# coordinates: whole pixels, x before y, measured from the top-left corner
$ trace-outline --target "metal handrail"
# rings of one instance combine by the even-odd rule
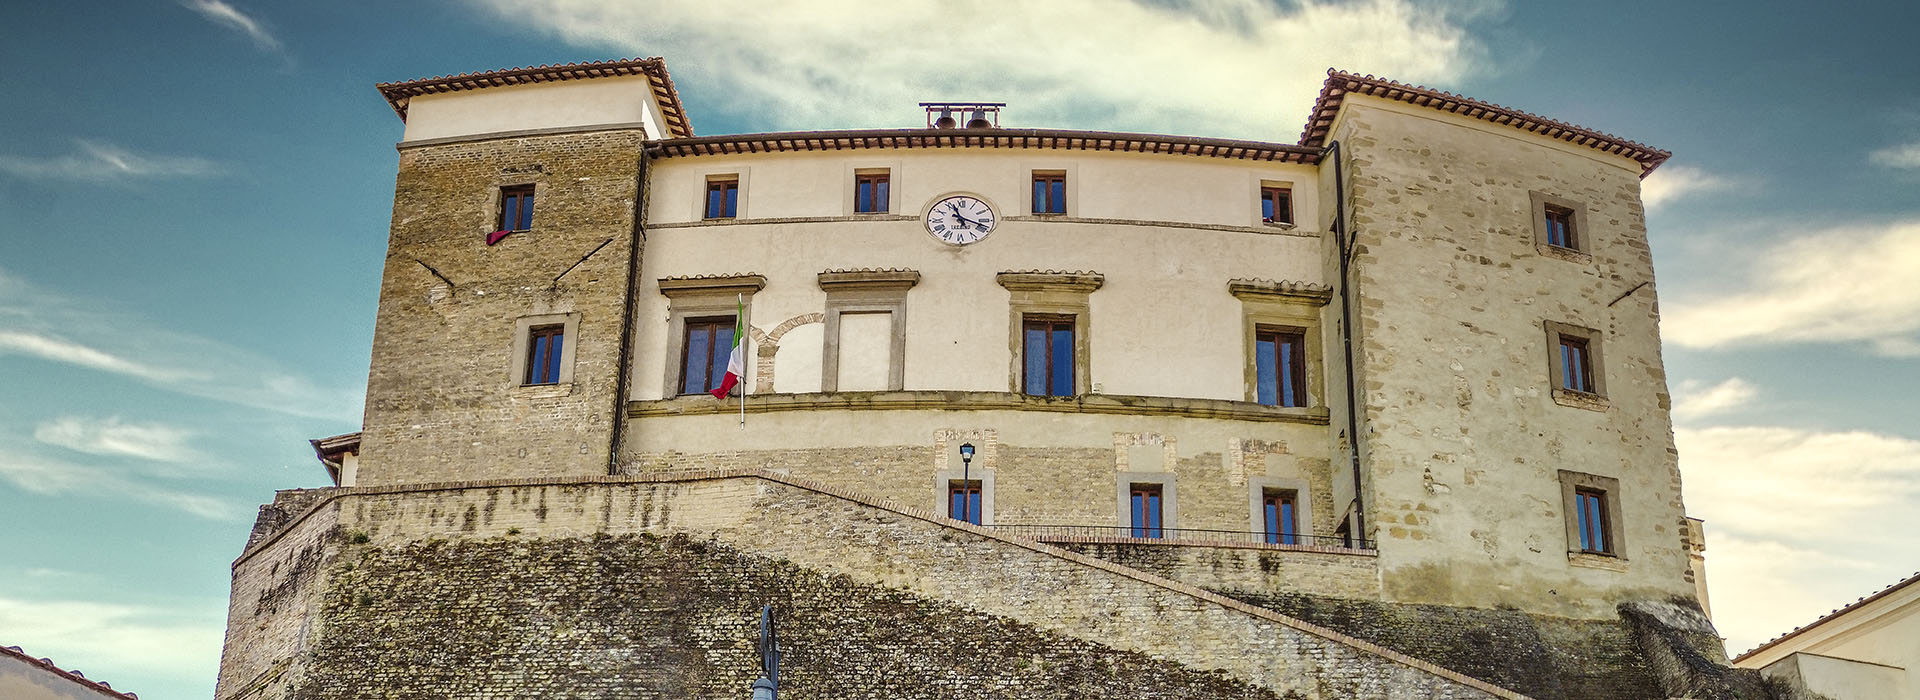
[[[1174,543],[1224,542],[1235,544],[1264,544],[1329,547],[1365,550],[1375,550],[1374,541],[1334,536],[1300,534],[1280,535],[1265,532],[1195,528],[1138,528],[1129,526],[1059,525],[1039,524],[995,524],[986,527],[1044,542],[1076,538],[1095,538]]]

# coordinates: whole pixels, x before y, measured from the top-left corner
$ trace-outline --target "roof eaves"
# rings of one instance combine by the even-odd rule
[[[1847,614],[1866,605],[1893,594],[1920,581],[1920,571],[1913,575],[1874,593],[1859,599],[1853,603],[1833,611],[1809,624],[1795,628],[1733,658],[1736,663],[1747,659],[1803,633],[1813,630],[1823,624]]]
[[[1451,93],[1376,77],[1331,69],[1301,135],[1300,145],[1318,148],[1324,145],[1346,94],[1355,93],[1427,107],[1476,119],[1512,127],[1631,159],[1640,164],[1643,178],[1672,156],[1669,152],[1612,135],[1530,113]]]
[[[645,74],[648,78],[671,137],[690,137],[693,133],[682,102],[661,57],[650,57],[534,66],[469,73],[376,84],[377,88],[403,122],[407,119],[408,103],[413,96],[504,86],[592,78]]]
[[[0,655],[10,656],[69,680],[109,698],[124,700],[139,700],[135,694],[113,690],[108,683],[87,678],[78,670],[68,671],[57,666],[50,659],[32,657],[16,646],[0,647]]]
[[[952,129],[866,129],[850,130],[761,133],[649,141],[648,149],[653,155],[667,157],[791,151],[838,150],[868,148],[1050,148],[1160,154],[1313,164],[1319,161],[1321,149],[1292,144],[1167,135],[1046,129]]]

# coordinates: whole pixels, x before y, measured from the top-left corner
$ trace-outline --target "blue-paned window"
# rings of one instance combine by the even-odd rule
[[[496,231],[526,231],[531,229],[535,194],[535,187],[531,185],[501,187],[500,210]]]
[[[724,179],[712,179],[708,181],[704,219],[727,219],[736,217],[739,197],[739,183],[737,178],[728,178]]]
[[[1591,355],[1587,339],[1561,335],[1559,341],[1559,348],[1561,363],[1561,387],[1568,390],[1589,393],[1595,393],[1591,363]]]
[[[1298,544],[1296,493],[1292,491],[1268,490],[1263,495],[1263,504],[1264,524],[1263,528],[1264,542],[1272,544]]]
[[[1158,484],[1132,484],[1130,490],[1130,510],[1131,536],[1135,538],[1160,538],[1164,536],[1162,515],[1163,495],[1162,486]]]
[[[711,391],[719,387],[724,379],[733,343],[735,320],[732,316],[693,319],[686,321],[685,341],[683,345],[681,394],[693,394]]]
[[[974,524],[981,524],[981,482],[977,480],[971,481],[951,480],[949,484],[949,515],[954,519]]]
[[[1023,390],[1026,394],[1044,396],[1075,396],[1075,319],[1071,316],[1027,315],[1023,323]]]
[[[884,213],[889,211],[889,174],[885,172],[861,173],[855,175],[855,213]]]
[[[1607,513],[1606,494],[1600,490],[1578,489],[1575,493],[1575,503],[1577,511],[1577,522],[1581,551],[1588,553],[1613,554]]]
[[[1569,209],[1549,205],[1545,207],[1544,213],[1548,243],[1553,246],[1569,249],[1578,249],[1578,243],[1574,226],[1574,212]]]
[[[1034,172],[1033,177],[1033,205],[1032,212],[1036,214],[1067,214],[1065,182],[1066,178],[1065,173],[1054,173]]]
[[[525,385],[558,384],[560,375],[560,367],[565,341],[563,324],[533,327],[529,331],[529,352],[526,370]]]
[[[1291,204],[1290,189],[1282,187],[1262,186],[1261,192],[1262,222],[1267,223],[1293,223],[1293,215]]]
[[[1298,329],[1259,327],[1255,335],[1256,401],[1264,405],[1303,407],[1309,405],[1305,374],[1305,333]]]

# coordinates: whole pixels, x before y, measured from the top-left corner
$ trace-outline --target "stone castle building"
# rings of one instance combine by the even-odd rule
[[[999,104],[935,105],[915,128],[697,136],[660,58],[496,71],[379,85],[405,126],[361,433],[314,441],[338,488],[280,492],[237,562],[218,697],[743,697],[759,666],[753,645],[760,605],[774,605],[787,650],[781,692],[796,698],[1042,697],[1533,698],[1765,697],[1753,675],[1733,672],[1703,612],[1699,527],[1683,510],[1640,182],[1670,154],[1629,140],[1448,93],[1332,70],[1297,143],[999,126]],[[715,399],[737,332],[743,334],[745,398]]]

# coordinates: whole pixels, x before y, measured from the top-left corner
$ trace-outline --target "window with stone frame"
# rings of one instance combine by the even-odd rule
[[[526,231],[531,230],[536,188],[533,184],[500,187],[499,210],[494,231]]]
[[[1589,262],[1593,237],[1588,224],[1587,208],[1584,203],[1564,197],[1539,191],[1529,191],[1530,213],[1537,249],[1541,254],[1577,262]]]
[[[1263,542],[1270,544],[1284,544],[1291,545],[1299,543],[1298,495],[1296,491],[1277,489],[1265,489],[1262,498],[1263,531]]]
[[[681,379],[678,393],[684,395],[710,392],[720,387],[725,376],[734,340],[737,319],[733,316],[714,316],[686,319],[684,326],[684,340],[680,359]]]
[[[1040,215],[1063,215],[1067,213],[1066,173],[1064,171],[1038,170],[1033,172],[1033,186],[1032,213]]]
[[[529,328],[527,343],[528,355],[525,366],[526,370],[523,385],[543,385],[559,383],[560,367],[566,338],[564,324],[551,324]]]
[[[858,171],[855,175],[855,213],[887,213],[890,209],[890,172],[883,169]]]
[[[1554,390],[1585,397],[1602,398],[1606,396],[1602,348],[1602,334],[1596,330],[1548,320],[1545,324],[1549,354],[1548,361],[1551,385]]]
[[[1303,407],[1310,404],[1306,384],[1306,330],[1302,328],[1263,325],[1256,325],[1255,342],[1256,403],[1272,406]]]
[[[1614,478],[1565,470],[1558,470],[1569,556],[1575,561],[1614,562],[1625,559],[1625,546],[1621,502],[1622,494],[1620,482]]]
[[[1047,314],[1028,314],[1023,321],[1022,335],[1024,365],[1023,376],[1023,392],[1030,395],[1047,396],[1072,396],[1076,394],[1075,369],[1075,333],[1076,319],[1069,315]]]
[[[1293,224],[1293,215],[1290,188],[1272,185],[1263,185],[1260,189],[1261,210],[1262,222],[1270,224]]]
[[[511,354],[512,359],[511,382],[524,390],[539,392],[555,387],[572,384],[575,349],[578,344],[579,313],[547,313],[520,317],[515,322]]]
[[[1136,483],[1130,485],[1129,509],[1130,517],[1130,527],[1129,532],[1131,537],[1157,539],[1164,537],[1163,502],[1163,485],[1156,483]]]
[[[728,175],[726,176],[710,176],[707,182],[704,219],[729,219],[736,218],[739,201],[739,176]]]
[[[950,518],[978,525],[982,523],[982,482],[976,479],[966,481],[956,479],[948,481],[948,512]]]

